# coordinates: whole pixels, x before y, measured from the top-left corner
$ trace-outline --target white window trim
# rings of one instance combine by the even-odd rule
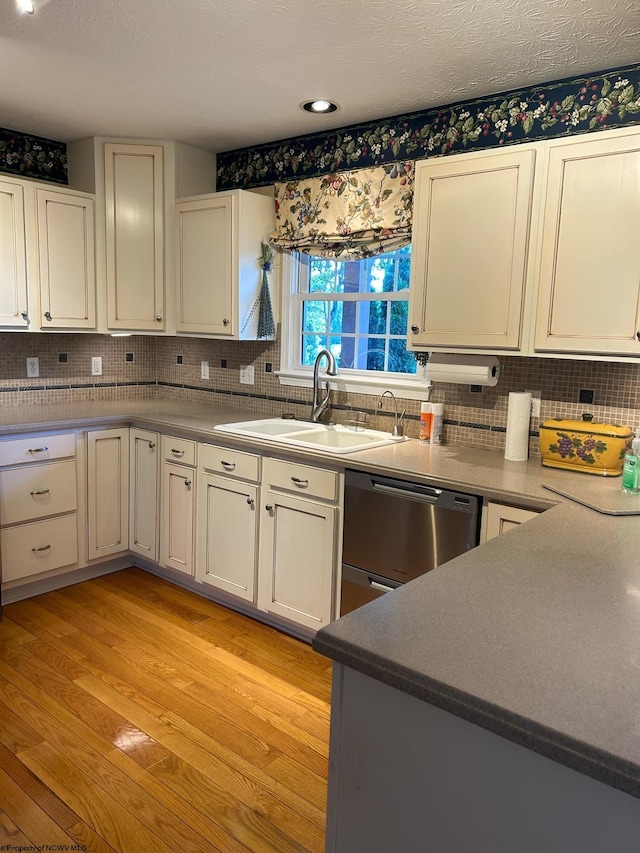
[[[291,287],[294,260],[289,252],[282,252],[282,301],[281,368],[276,374],[282,386],[313,387],[313,367],[292,367],[297,361],[297,337],[299,333],[299,324],[294,323],[293,312],[296,301],[292,298]],[[332,389],[353,393],[361,393],[377,395],[386,390],[391,390],[402,398],[418,400],[426,399],[425,395],[431,386],[426,373],[426,366],[418,364],[416,374],[407,376],[371,371],[370,375],[358,374],[354,372],[338,372],[337,377],[326,377],[321,369],[323,380],[328,379]]]

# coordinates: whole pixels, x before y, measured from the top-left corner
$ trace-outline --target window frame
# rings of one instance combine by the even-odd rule
[[[297,292],[298,278],[304,266],[296,253],[282,252],[282,301],[281,367],[276,373],[281,385],[307,387],[312,385],[313,366],[300,366],[302,331],[302,300]],[[378,394],[385,390],[392,390],[407,399],[424,399],[425,390],[431,385],[427,379],[425,366],[418,363],[416,374],[406,374],[351,369],[347,371],[339,369],[336,377],[330,377],[331,388],[348,392]],[[391,294],[373,293],[360,294],[368,301],[386,301]],[[409,291],[398,291],[409,299]],[[326,294],[318,292],[318,299],[326,298]]]

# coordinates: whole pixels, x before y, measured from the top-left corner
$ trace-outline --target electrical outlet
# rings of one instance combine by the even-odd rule
[[[201,361],[201,379],[210,379],[209,365],[209,361]]]
[[[28,357],[26,360],[26,373],[27,377],[31,378],[35,378],[39,377],[39,357]]]
[[[592,389],[580,389],[579,391],[578,402],[584,404],[594,404],[595,400],[595,391]]]
[[[59,353],[58,355],[58,359],[59,363],[68,363],[68,354],[66,353]]]
[[[240,365],[240,383],[244,384],[255,385],[255,373],[253,365]]]
[[[102,358],[98,356],[91,358],[91,375],[98,376],[102,375]]]
[[[531,415],[538,418],[540,417],[541,391],[535,391],[527,389],[526,388],[525,393],[531,393],[532,397],[531,404]]]
[[[125,353],[125,361],[128,362],[134,362],[134,353],[130,352],[126,352],[128,353]]]

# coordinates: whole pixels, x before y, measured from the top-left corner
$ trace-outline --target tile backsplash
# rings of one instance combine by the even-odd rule
[[[154,396],[189,403],[213,403],[272,416],[289,410],[301,417],[309,416],[311,389],[281,386],[275,373],[279,368],[279,344],[275,342],[234,342],[188,338],[140,336],[118,337],[86,334],[42,334],[0,333],[0,405],[10,406]],[[502,450],[504,444],[509,391],[537,390],[542,394],[541,417],[579,417],[584,410],[593,413],[594,420],[640,426],[640,364],[500,356],[502,371],[498,385],[473,394],[468,385],[435,384],[432,400],[445,403],[445,442]],[[354,409],[368,412],[371,427],[390,430],[393,415],[387,402],[383,414],[377,410],[377,395],[333,393],[332,419],[341,423],[353,418]],[[399,400],[399,405],[407,410],[406,434],[418,437],[419,401]],[[239,384],[240,365],[254,365],[255,385]],[[26,358],[39,357],[40,378],[26,378]],[[538,453],[538,419],[531,419],[531,453]],[[91,356],[102,357],[103,376],[91,376]],[[594,391],[594,403],[589,405],[577,402],[580,389]],[[209,363],[209,380],[201,379],[201,361]]]

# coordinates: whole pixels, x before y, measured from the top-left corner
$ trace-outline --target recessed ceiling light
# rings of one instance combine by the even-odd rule
[[[16,0],[16,6],[19,12],[23,14],[34,14],[35,8],[32,0]]]
[[[313,113],[328,113],[336,111],[339,108],[337,104],[324,99],[317,99],[305,102],[300,105],[303,110]]]

